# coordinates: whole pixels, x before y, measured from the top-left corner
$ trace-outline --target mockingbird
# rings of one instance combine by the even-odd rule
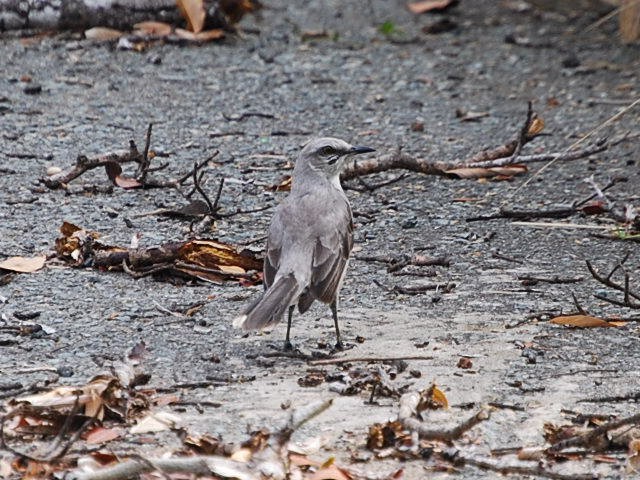
[[[336,332],[336,349],[342,349],[337,313],[338,295],[353,244],[353,229],[351,209],[338,178],[347,156],[375,151],[371,148],[356,146],[335,138],[321,138],[312,140],[305,145],[298,157],[292,176],[292,186],[290,194],[276,209],[269,228],[263,273],[265,290],[261,297],[252,303],[243,314],[234,319],[234,326],[245,330],[262,329],[280,321],[288,308],[288,322],[284,349],[291,349],[290,332],[293,311],[297,303],[300,314],[306,312],[316,299],[330,305]]]

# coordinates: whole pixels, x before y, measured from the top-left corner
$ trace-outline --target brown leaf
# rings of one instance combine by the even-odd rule
[[[456,178],[467,179],[472,179],[500,177],[500,176],[509,177],[526,173],[528,170],[525,164],[514,164],[512,165],[497,167],[462,167],[444,171],[448,174]]]
[[[205,42],[219,39],[224,37],[225,35],[224,31],[220,29],[214,29],[195,33],[184,29],[176,28],[175,31],[176,36],[183,39],[196,42]]]
[[[287,175],[277,184],[272,186],[268,187],[269,190],[274,191],[290,191],[291,189],[291,185],[292,181],[291,176]]]
[[[188,435],[184,438],[183,443],[198,453],[206,455],[210,455],[219,454],[222,446],[220,439],[209,434],[205,434],[198,436]]]
[[[60,232],[66,237],[69,237],[79,230],[82,230],[81,227],[76,226],[76,225],[66,221],[65,220],[60,228]]]
[[[467,357],[461,357],[457,363],[457,367],[463,369],[468,369],[472,368],[473,364],[471,359]]]
[[[110,162],[105,165],[105,170],[109,178],[115,185],[125,189],[137,188],[143,185],[135,179],[121,175],[122,171],[122,168],[120,164],[116,162]]]
[[[115,29],[104,27],[96,27],[89,29],[84,32],[85,38],[90,40],[103,41],[110,41],[115,40],[123,36],[125,33]]]
[[[397,421],[389,422],[383,424],[377,423],[369,427],[369,431],[367,441],[367,448],[371,450],[377,450],[393,446],[395,445],[396,441],[406,435],[404,428],[401,422]]]
[[[195,33],[202,31],[204,24],[206,13],[203,2],[203,0],[177,0],[177,5],[181,14],[187,21],[190,30]]]
[[[115,428],[109,428],[97,427],[86,433],[84,437],[87,443],[94,444],[100,444],[109,442],[118,438],[122,435],[122,430]]]
[[[448,409],[449,407],[448,401],[446,396],[443,391],[438,388],[434,383],[430,388],[428,392],[432,404],[437,408],[441,408]]]
[[[164,37],[169,35],[172,31],[172,26],[166,23],[157,21],[145,21],[134,24],[134,28],[140,33],[144,35],[148,35]]]
[[[600,201],[594,201],[587,204],[581,207],[582,212],[588,215],[595,215],[604,213],[608,210],[606,205],[604,201],[598,200]]]
[[[640,472],[640,439],[634,439],[629,442],[628,447],[627,472],[630,473],[635,473]]]
[[[563,325],[571,327],[582,328],[614,327],[619,326],[625,322],[609,322],[599,318],[586,315],[570,315],[566,316],[559,316],[552,319],[548,322],[555,324]]]
[[[308,456],[301,454],[290,452],[289,455],[289,460],[291,464],[300,467],[319,467],[323,464],[315,460],[310,459]]]
[[[527,135],[530,136],[535,136],[542,132],[545,126],[544,120],[536,115],[532,120],[529,126],[528,125]]]
[[[41,269],[44,265],[47,257],[43,256],[29,257],[31,258],[17,256],[9,258],[0,263],[0,269],[2,269],[20,273],[32,273]]]
[[[410,11],[415,14],[420,14],[425,13],[431,11],[440,11],[444,10],[449,7],[454,3],[454,0],[423,0],[407,4],[407,6]]]
[[[345,470],[335,465],[335,463],[332,463],[327,466],[324,466],[318,470],[312,475],[309,478],[309,480],[351,480],[353,477]]]
[[[261,3],[256,0],[223,0],[220,2],[220,7],[231,23],[236,23],[246,14],[257,10],[261,7]]]
[[[110,452],[98,451],[90,453],[91,458],[95,460],[98,464],[103,465],[107,465],[115,462],[119,460],[118,456]]]

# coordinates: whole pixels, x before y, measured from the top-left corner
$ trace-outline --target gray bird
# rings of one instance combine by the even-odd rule
[[[296,303],[300,313],[305,313],[316,299],[330,305],[336,332],[336,349],[342,349],[337,312],[338,296],[353,243],[353,229],[351,209],[347,198],[340,184],[339,175],[348,156],[376,151],[372,148],[356,146],[335,138],[320,138],[309,141],[301,151],[292,174],[292,186],[290,194],[277,208],[269,228],[263,273],[265,292],[238,317],[233,322],[234,326],[246,330],[262,329],[278,323],[288,308],[288,322],[284,349],[291,349],[290,334],[292,316]]]

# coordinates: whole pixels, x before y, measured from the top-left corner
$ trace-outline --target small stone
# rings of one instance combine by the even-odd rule
[[[562,67],[567,68],[575,68],[579,67],[581,63],[579,59],[578,59],[576,55],[572,54],[562,60]]]
[[[424,123],[423,121],[415,120],[411,125],[410,129],[414,132],[423,132],[424,130]]]
[[[472,360],[467,357],[461,357],[458,362],[457,367],[463,369],[468,369],[472,368],[473,365]]]
[[[57,374],[62,377],[66,378],[70,377],[74,375],[74,371],[71,367],[65,366],[63,367],[59,367],[57,370]]]
[[[40,94],[42,91],[42,87],[40,84],[34,83],[30,83],[23,88],[23,92],[26,94],[31,95]]]
[[[62,172],[62,170],[60,167],[52,166],[47,168],[46,173],[47,176],[52,176],[58,174]]]

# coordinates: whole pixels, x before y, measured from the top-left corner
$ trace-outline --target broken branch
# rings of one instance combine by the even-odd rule
[[[464,433],[472,428],[479,423],[490,418],[490,410],[487,408],[483,408],[473,415],[458,425],[450,429],[431,429],[420,420],[416,416],[421,399],[420,392],[412,392],[403,395],[400,400],[398,419],[403,425],[407,429],[417,432],[420,438],[427,440],[436,440],[449,442],[460,438]]]

